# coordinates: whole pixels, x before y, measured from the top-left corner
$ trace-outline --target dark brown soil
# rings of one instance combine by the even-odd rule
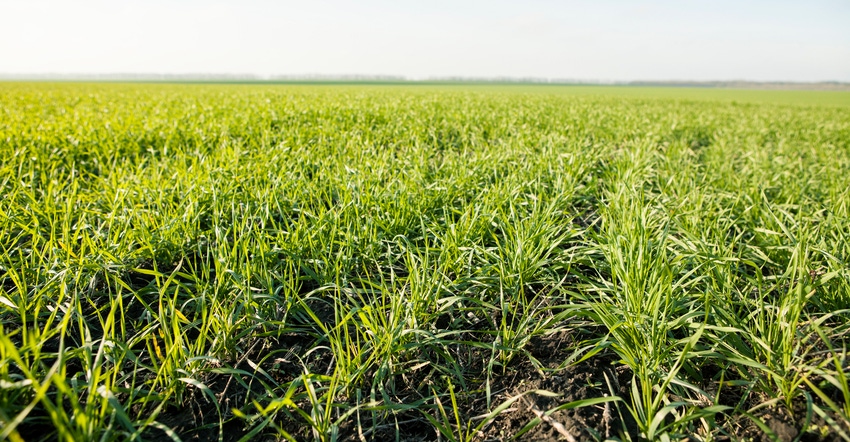
[[[749,440],[757,442],[789,442],[797,440],[802,441],[839,441],[843,440],[838,432],[822,417],[814,412],[808,413],[806,399],[801,398],[793,404],[793,410],[789,410],[784,404],[778,404],[763,408],[754,413],[754,417],[764,423],[774,435],[771,435],[760,428],[754,421],[749,418],[742,416],[734,420],[731,424],[734,436],[739,440]],[[850,424],[837,413],[830,411],[825,411],[826,416],[837,425],[843,425],[844,432],[850,434]]]
[[[480,435],[480,440],[491,441],[508,440],[546,412],[561,405],[577,401],[615,395],[627,398],[632,373],[624,367],[614,367],[610,358],[598,357],[562,368],[558,368],[570,355],[572,350],[570,335],[566,333],[559,333],[532,339],[530,354],[542,364],[542,370],[537,370],[526,360],[511,368],[509,374],[497,380],[494,389],[499,388],[505,391],[505,398],[533,390],[543,390],[559,395],[555,397],[530,393],[515,403],[513,407],[499,416]],[[594,441],[608,438],[637,439],[637,428],[635,422],[622,403],[610,403],[557,411],[548,415],[521,436],[520,440],[547,441],[573,440],[578,441]]]

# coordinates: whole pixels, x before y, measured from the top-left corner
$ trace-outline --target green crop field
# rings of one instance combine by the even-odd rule
[[[0,440],[321,440],[488,441],[511,440],[850,440],[850,97],[849,93],[539,86],[218,85],[0,83]]]

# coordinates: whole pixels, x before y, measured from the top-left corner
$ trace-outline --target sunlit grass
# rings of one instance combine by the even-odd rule
[[[502,417],[524,411],[532,416],[508,438],[550,424],[555,411],[596,406],[630,415],[637,429],[611,429],[612,437],[713,439],[735,434],[745,421],[770,434],[761,412],[783,408],[803,433],[849,436],[848,323],[850,296],[850,112],[846,107],[727,97],[573,93],[557,88],[360,87],[25,84],[3,83],[0,94],[0,440],[139,440],[157,436],[250,439],[264,433],[284,439],[401,438],[414,433],[426,439],[479,440]],[[529,409],[527,397],[561,395],[524,386],[521,380],[535,372],[547,376],[595,359],[632,375],[624,395],[610,382],[594,397],[566,400],[551,410]],[[534,357],[535,342],[560,332],[574,336],[554,369]],[[576,427],[573,436],[599,434]]]

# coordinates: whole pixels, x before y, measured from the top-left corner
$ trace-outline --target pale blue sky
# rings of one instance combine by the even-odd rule
[[[43,73],[246,73],[262,75],[342,74],[395,75],[419,79],[437,76],[563,78],[589,80],[677,80],[850,81],[850,0],[766,1],[514,1],[439,0],[433,1],[377,0],[361,1],[323,0],[306,2],[250,0],[212,1],[0,0],[0,74]]]

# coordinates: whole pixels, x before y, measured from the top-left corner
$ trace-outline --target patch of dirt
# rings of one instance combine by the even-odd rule
[[[742,415],[734,419],[730,424],[735,438],[739,440],[750,440],[756,442],[789,442],[797,440],[805,442],[810,441],[843,441],[839,432],[822,417],[816,413],[807,413],[807,407],[806,400],[802,397],[793,404],[793,410],[789,410],[784,404],[778,404],[763,408],[754,413],[754,417],[763,422],[775,436],[775,438],[763,430],[752,420]],[[833,411],[825,411],[826,416],[833,422],[842,427],[844,432],[850,432],[850,423],[837,413]]]
[[[480,435],[482,440],[493,441],[506,440],[521,431],[532,421],[539,417],[540,422],[522,435],[522,440],[549,441],[573,440],[578,441],[592,441],[610,438],[637,439],[637,425],[622,403],[614,402],[556,411],[550,414],[546,413],[561,405],[576,401],[611,396],[611,391],[618,396],[627,397],[631,373],[621,367],[614,368],[609,362],[597,358],[551,373],[540,373],[528,364],[522,364],[510,378],[502,380],[507,387],[508,397],[532,390],[544,390],[560,395],[553,397],[532,393],[517,401],[511,411],[502,414]]]
[[[621,401],[562,410],[547,414],[548,411],[571,402],[615,395],[628,398],[628,388],[632,375],[626,367],[614,367],[609,358],[599,357],[559,369],[555,368],[571,355],[570,336],[566,333],[558,333],[549,336],[534,338],[530,345],[531,355],[552,371],[539,371],[526,361],[520,362],[516,367],[512,367],[509,374],[497,380],[492,388],[505,390],[502,400],[533,390],[544,390],[559,395],[554,397],[532,393],[528,394],[499,416],[479,436],[482,441],[498,441],[507,440],[525,428],[527,424],[538,418],[540,422],[522,435],[520,440],[549,441],[594,441],[607,438],[637,439],[637,425]]]

